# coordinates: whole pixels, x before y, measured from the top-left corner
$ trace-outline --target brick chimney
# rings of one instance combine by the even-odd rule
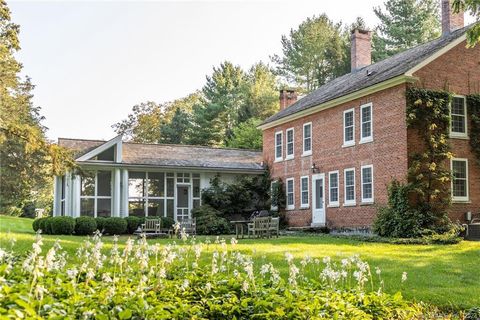
[[[354,71],[371,64],[371,37],[372,33],[370,31],[358,29],[353,29],[351,35],[351,71],[354,72]]]
[[[442,34],[443,36],[447,35],[456,30],[464,27],[464,12],[454,13],[452,6],[452,0],[441,0],[442,28]]]
[[[279,97],[280,105],[280,110],[284,110],[297,101],[297,94],[295,90],[289,89],[282,89],[281,88]]]

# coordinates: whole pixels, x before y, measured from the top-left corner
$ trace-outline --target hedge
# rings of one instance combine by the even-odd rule
[[[84,217],[79,217],[75,219],[75,234],[78,235],[90,235],[94,233],[97,229],[97,224],[95,218],[86,216],[82,216]]]
[[[110,218],[105,218],[105,223],[104,227],[105,233],[112,235],[118,235],[126,233],[127,229],[127,222],[124,218],[118,217],[108,217]]]

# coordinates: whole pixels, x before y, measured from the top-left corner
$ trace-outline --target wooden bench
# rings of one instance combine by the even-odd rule
[[[255,217],[251,223],[248,223],[248,236],[252,235],[254,238],[257,237],[270,237],[270,229],[272,217]]]
[[[161,232],[161,219],[146,219],[145,222],[141,226],[142,233],[149,233],[160,234]]]

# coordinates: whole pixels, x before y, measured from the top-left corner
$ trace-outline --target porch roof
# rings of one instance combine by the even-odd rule
[[[250,150],[225,148],[218,148],[187,145],[147,144],[142,143],[122,142],[122,161],[120,165],[152,167],[181,168],[203,169],[233,171],[231,170],[246,171],[254,171],[258,172],[263,171],[262,156],[262,152]],[[58,144],[68,149],[72,150],[76,159],[102,145],[107,142],[102,140],[75,139],[63,138],[58,138]],[[92,160],[76,162],[80,163],[96,163]]]

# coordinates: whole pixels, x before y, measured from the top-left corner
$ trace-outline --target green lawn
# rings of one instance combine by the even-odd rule
[[[337,260],[357,254],[364,260],[369,262],[372,268],[377,267],[381,269],[387,292],[401,291],[407,299],[435,304],[443,309],[456,310],[462,310],[480,305],[480,243],[467,241],[454,245],[398,245],[379,243],[368,243],[354,240],[340,239],[325,235],[311,236],[282,237],[278,239],[262,240],[239,240],[238,249],[253,256],[258,265],[264,262],[270,261],[283,272],[287,272],[287,265],[284,258],[284,253],[288,251],[299,259],[309,255],[314,258],[329,256]],[[0,216],[0,246],[5,247],[10,247],[10,239],[16,239],[15,250],[21,253],[28,251],[35,236],[31,228],[32,220],[19,218]],[[85,238],[74,236],[44,236],[44,242],[47,247],[59,238],[61,246],[69,252],[74,260],[76,248]],[[174,240],[161,239],[163,240],[148,240],[152,243],[158,242],[164,244],[168,243]],[[402,272],[407,272],[408,280],[402,284],[401,279]],[[111,237],[105,237],[104,241],[107,249],[111,243]],[[123,237],[119,240],[122,244],[127,237]],[[204,240],[205,236],[199,239]]]

